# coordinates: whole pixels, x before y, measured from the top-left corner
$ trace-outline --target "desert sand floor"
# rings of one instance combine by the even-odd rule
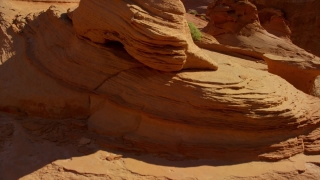
[[[0,138],[1,136],[0,169],[0,178],[5,180],[18,179],[34,180],[39,179],[189,179],[236,179],[240,178],[251,179],[279,179],[283,178],[290,179],[316,179],[320,178],[320,156],[312,156],[298,155],[279,162],[227,162],[201,159],[199,160],[185,160],[177,158],[174,160],[170,160],[151,154],[142,154],[131,152],[125,152],[106,147],[102,147],[92,134],[86,132],[82,124],[72,124],[76,121],[68,120],[57,120],[29,119],[1,114],[0,119],[1,126],[6,128],[6,130],[1,129]],[[58,135],[63,131],[72,133],[74,137],[67,139]],[[29,122],[36,120],[41,121],[38,126],[32,126]]]

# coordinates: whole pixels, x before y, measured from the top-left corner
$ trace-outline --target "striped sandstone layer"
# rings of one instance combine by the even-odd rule
[[[319,99],[308,95],[298,90],[281,78],[263,71],[245,68],[233,63],[219,63],[219,71],[182,71],[177,73],[157,71],[148,67],[132,58],[121,45],[95,43],[88,39],[79,39],[71,20],[65,15],[63,10],[53,7],[45,12],[27,16],[25,20],[26,24],[17,24],[17,33],[22,26],[21,32],[26,42],[25,49],[28,66],[23,66],[24,71],[35,71],[56,82],[56,89],[53,85],[49,91],[43,91],[43,86],[31,87],[38,91],[19,91],[9,84],[15,81],[1,80],[7,83],[10,90],[1,92],[1,98],[8,97],[0,104],[2,109],[6,104],[11,103],[11,113],[17,112],[35,116],[68,118],[77,117],[81,111],[88,116],[88,128],[100,135],[100,144],[128,150],[194,158],[235,159],[244,161],[257,160],[278,160],[288,158],[299,153],[316,154],[320,152],[319,135],[320,118]],[[52,96],[53,91],[58,91],[62,94],[69,92],[75,92],[70,98],[75,98],[79,103],[62,98],[57,99],[57,94]],[[62,114],[56,101],[65,102],[69,110]],[[115,138],[119,143],[110,144],[106,139]],[[24,83],[34,83],[37,79],[28,78]],[[15,102],[9,99],[15,95]],[[79,105],[85,109],[79,111]],[[39,103],[43,106],[33,106]],[[81,99],[88,100],[81,103]],[[17,75],[16,79],[22,78]],[[5,71],[10,74],[10,70]],[[78,94],[79,98],[74,97]]]
[[[92,42],[99,43],[121,42],[128,53],[136,59],[151,68],[163,71],[178,71],[182,69],[188,69],[192,68],[201,69],[216,70],[218,67],[216,62],[207,56],[193,43],[187,23],[184,16],[185,10],[181,1],[161,0],[156,2],[149,0],[145,1],[139,0],[121,1],[117,0],[107,1],[82,0],[76,10],[69,15],[72,19],[74,28],[79,36],[90,39]]]
[[[317,76],[320,75],[320,58],[302,49],[295,45],[287,38],[281,38],[271,34],[262,27],[260,23],[259,15],[263,16],[263,12],[258,13],[256,6],[247,0],[233,0],[229,1],[225,0],[219,0],[221,1],[214,2],[208,7],[207,14],[211,19],[204,31],[205,32],[213,36],[221,45],[214,45],[215,42],[212,43],[204,42],[202,47],[206,46],[211,49],[234,52],[254,57],[259,59],[263,59],[267,62],[269,72],[280,76],[285,79],[299,89],[309,94],[314,86],[314,82]],[[261,17],[265,26],[277,25],[280,26],[285,26],[285,22],[279,22],[284,19],[279,17],[268,24],[266,24],[266,17]],[[274,30],[278,30],[283,34],[282,36],[287,37],[290,33],[286,26],[279,30],[280,27],[268,27],[269,31]],[[269,12],[265,11],[264,15]]]

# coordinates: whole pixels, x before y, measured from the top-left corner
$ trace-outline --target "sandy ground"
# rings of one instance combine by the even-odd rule
[[[311,156],[299,155],[283,161],[271,163],[263,162],[248,162],[244,163],[234,162],[226,162],[211,160],[169,160],[150,154],[140,154],[120,151],[101,146],[99,140],[92,134],[86,131],[84,127],[80,124],[75,125],[73,120],[54,120],[32,119],[17,117],[1,114],[0,117],[0,124],[12,127],[10,133],[1,133],[0,170],[0,179],[8,180],[19,179],[35,180],[36,179],[231,179],[245,177],[250,178],[268,176],[276,178],[279,177],[289,177],[293,174],[299,175],[302,178],[311,173],[317,171],[316,175],[310,176],[311,178],[320,177],[320,156]],[[41,121],[42,126],[31,126],[29,121]],[[69,136],[59,137],[58,132],[63,132]]]

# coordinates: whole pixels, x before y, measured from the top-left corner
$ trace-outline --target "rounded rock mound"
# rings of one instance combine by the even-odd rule
[[[115,41],[122,43],[129,54],[142,63],[154,69],[165,71],[178,71],[182,69],[188,69],[192,68],[216,70],[218,67],[217,63],[207,56],[193,43],[188,26],[184,16],[185,12],[184,6],[180,1],[162,0],[153,1],[151,0],[138,0],[120,1],[116,0],[108,1],[82,0],[79,6],[71,15],[75,30],[79,36],[90,39],[93,42],[102,44]]]
[[[197,71],[183,70],[179,72],[165,72],[153,69],[135,60],[125,47],[91,40],[96,36],[80,39],[75,19],[77,10],[72,14],[72,22],[62,10],[52,7],[45,12],[31,14],[24,18],[26,23],[21,32],[22,37],[15,44],[21,46],[19,53],[9,53],[0,67],[0,81],[6,88],[0,88],[0,110],[11,113],[49,118],[85,118],[85,122],[90,131],[97,134],[97,141],[107,146],[135,151],[194,158],[202,158],[249,161],[256,160],[281,160],[300,153],[313,154],[320,154],[320,116],[319,99],[299,91],[283,79],[267,72],[246,68],[234,63],[221,63],[217,71]],[[13,46],[5,31],[2,32],[8,51],[12,51]],[[104,17],[92,19],[97,27]],[[104,6],[94,6],[97,11]],[[181,11],[171,6],[177,14]],[[134,10],[144,5],[134,6]]]

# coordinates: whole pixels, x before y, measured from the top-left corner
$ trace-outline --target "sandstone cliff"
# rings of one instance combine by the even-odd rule
[[[282,17],[290,29],[292,33],[291,34],[291,38],[292,42],[300,47],[309,51],[318,56],[320,56],[320,7],[320,1],[316,0],[305,0],[293,1],[271,0],[249,0],[258,7],[259,13],[265,11],[265,9],[271,8],[275,9],[279,12],[283,13]],[[270,24],[275,24],[271,21],[276,21],[271,19]],[[280,26],[276,25],[270,25],[274,27]]]

